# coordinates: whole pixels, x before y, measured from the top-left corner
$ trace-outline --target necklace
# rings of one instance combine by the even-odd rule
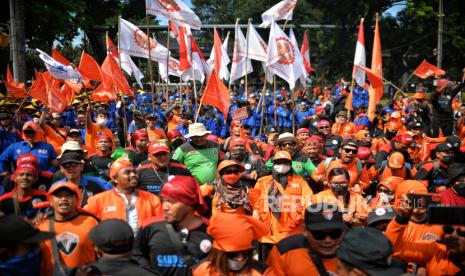
[[[167,168],[167,176],[165,181],[159,174],[155,168],[155,167],[152,163],[152,168],[157,177],[161,182],[163,184],[167,182],[169,178],[170,174],[169,173],[169,165],[165,168]]]

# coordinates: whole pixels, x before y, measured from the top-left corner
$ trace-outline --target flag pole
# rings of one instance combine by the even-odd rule
[[[354,83],[354,79],[352,75],[352,78],[350,88],[350,92],[349,92],[350,94],[346,97],[346,101],[350,99],[352,101],[353,95]],[[350,121],[351,115],[351,109],[348,108],[347,111],[348,117]],[[352,103],[350,103],[350,106],[352,106]],[[349,97],[350,95],[350,98]]]
[[[273,86],[274,92],[273,90],[274,100],[274,126],[277,127],[277,101],[276,103],[277,99],[276,93],[277,89],[276,76],[275,74],[273,77]],[[266,79],[265,81],[267,81]]]
[[[168,20],[167,31],[167,48],[168,52],[166,62],[166,68],[167,66],[166,72],[167,80],[165,93],[165,99],[168,99],[169,93],[169,86],[168,88],[169,80],[169,66],[170,48],[170,20]]]
[[[120,95],[122,103],[123,113],[124,118],[123,119],[123,130],[125,134],[124,135],[124,141],[120,141],[120,143],[122,142],[124,143],[124,147],[126,147],[126,139],[127,141],[126,133],[128,133],[127,128],[127,124],[126,117],[127,119],[126,113],[125,102],[123,93],[121,90]],[[120,20],[121,20],[121,16],[119,16],[118,19],[118,49],[120,49],[121,27]],[[118,55],[120,66],[121,69],[121,60],[120,51],[118,51],[119,57]],[[149,46],[149,54],[150,52],[150,44]],[[115,89],[117,90],[116,86]]]
[[[149,22],[149,18],[147,12],[146,15],[146,21],[147,29],[146,27],[147,37],[147,46],[149,59],[148,57],[148,63],[150,79],[151,90],[152,106],[152,111],[156,110],[155,109],[155,102],[154,91],[153,72],[151,60],[151,47]]]
[[[262,96],[261,94],[262,102],[262,107],[261,114],[260,127],[259,134],[262,134],[263,130],[264,118],[265,98],[265,94],[267,81],[267,71],[265,68],[265,73],[264,84],[262,90]]]
[[[408,83],[413,76],[415,71],[414,69],[405,82],[404,81],[401,87],[401,88],[405,88],[408,84]]]
[[[295,99],[295,86],[291,91],[291,98],[292,106],[291,104],[292,110],[292,132],[295,136],[295,126],[296,128],[295,119],[295,103],[294,105]]]
[[[246,34],[246,52],[245,69],[245,92],[246,100],[248,97],[248,47],[249,41],[248,43],[249,35],[249,26],[251,22],[251,18],[249,18],[248,21],[247,29]]]
[[[179,90],[181,105],[181,113],[182,113],[183,95],[182,82],[182,78],[183,72],[181,72],[179,83]]]

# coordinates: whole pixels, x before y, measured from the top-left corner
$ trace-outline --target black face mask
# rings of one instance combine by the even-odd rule
[[[454,155],[445,155],[447,156],[443,156],[441,160],[442,162],[446,164],[450,164],[452,163],[454,159]]]
[[[176,148],[183,144],[183,140],[180,138],[178,138],[174,140],[171,142],[171,145],[174,147],[172,148]]]
[[[336,186],[331,186],[331,190],[337,195],[340,195],[341,196],[346,194],[347,190],[347,186],[341,185],[334,185]]]
[[[396,136],[397,135],[397,131],[390,131],[386,130],[385,137],[390,140]]]
[[[146,122],[144,121],[138,121],[140,122],[135,122],[137,130],[138,129],[142,129],[147,127]]]
[[[453,187],[454,191],[459,195],[463,197],[465,197],[465,183],[462,183],[458,185]]]

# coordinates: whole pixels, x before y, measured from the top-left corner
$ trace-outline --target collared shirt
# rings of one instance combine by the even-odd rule
[[[130,200],[128,200],[126,196],[117,188],[115,188],[117,194],[121,196],[124,200],[126,208],[126,215],[127,221],[126,221],[132,229],[134,233],[136,236],[139,229],[139,223],[137,211],[136,206],[137,196],[135,192],[134,191],[131,195]]]
[[[57,158],[57,154],[53,148],[49,143],[43,142],[38,142],[32,145],[32,146],[25,141],[20,142],[14,143],[7,147],[0,155],[0,173],[6,171],[9,165],[8,162],[12,163],[15,168],[16,166],[16,162],[19,156],[27,153],[31,153],[38,157],[39,163],[39,171],[49,171],[53,172],[57,169],[51,165],[51,161]]]

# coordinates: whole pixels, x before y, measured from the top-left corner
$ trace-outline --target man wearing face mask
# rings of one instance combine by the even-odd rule
[[[96,116],[96,123],[92,123],[91,116],[93,109],[91,105],[89,105],[87,111],[87,129],[85,143],[87,146],[95,148],[97,144],[97,136],[101,133],[103,133],[110,137],[112,142],[112,149],[116,148],[114,141],[114,137],[112,131],[107,127],[108,121],[108,114],[106,110],[101,108],[97,109]]]
[[[442,204],[450,206],[465,206],[465,165],[458,163],[454,163],[449,166],[447,171],[448,177],[445,182],[448,187],[441,195],[441,200]]]
[[[352,129],[355,129],[355,125],[352,123],[348,121],[347,115],[347,111],[343,110],[339,111],[336,117],[336,122],[332,127],[331,133],[337,135],[341,135],[346,127],[352,127]]]
[[[261,159],[258,158],[251,153],[246,151],[246,143],[244,139],[235,137],[237,138],[232,138],[229,142],[229,150],[222,159],[225,160],[233,160],[239,163],[244,166],[244,170],[241,174],[240,182],[245,185],[252,188],[255,184],[257,179],[266,175],[268,171]]]
[[[390,176],[383,180],[378,184],[376,188],[376,192],[375,196],[369,199],[369,208],[374,209],[380,207],[390,206],[394,204],[396,188],[398,184],[402,183],[405,179],[398,177],[394,176]]]
[[[260,220],[267,224],[271,230],[269,234],[260,239],[261,247],[261,259],[265,260],[273,245],[282,239],[290,235],[300,233],[301,231],[300,225],[303,221],[304,208],[313,200],[313,192],[308,185],[304,178],[295,174],[291,168],[292,160],[290,154],[286,151],[278,151],[274,156],[274,160],[272,170],[272,174],[261,178],[257,182],[254,188],[250,192],[250,197],[254,210],[258,212]]]
[[[37,243],[51,239],[54,235],[50,232],[43,232],[34,228],[21,217],[14,215],[6,215],[2,214],[0,218],[0,274],[3,275],[27,276],[32,275],[40,275],[42,255]]]
[[[417,172],[413,178],[417,180],[422,180],[428,186],[428,191],[435,192],[443,192],[446,188],[445,181],[448,176],[447,174],[448,166],[452,164],[455,156],[454,150],[450,144],[446,143],[441,143],[436,148],[436,159],[424,163],[419,167]]]
[[[390,122],[385,125],[385,130],[384,134],[378,136],[372,139],[371,150],[374,154],[376,154],[380,151],[382,147],[390,143],[391,140],[396,136],[398,131],[398,125],[392,122]]]
[[[303,233],[290,236],[277,243],[273,248],[266,263],[270,265],[275,275],[284,276],[319,275],[332,275],[336,268],[336,251],[342,239],[347,228],[343,221],[343,215],[336,205],[324,204],[314,204],[306,208],[304,225],[305,229]]]
[[[317,202],[325,202],[331,204],[337,205],[340,210],[343,210],[343,219],[346,224],[352,226],[364,226],[366,223],[368,211],[368,205],[365,199],[359,194],[348,190],[350,177],[348,172],[342,168],[334,168],[329,172],[328,179],[328,183],[329,189],[316,194],[315,198]]]

